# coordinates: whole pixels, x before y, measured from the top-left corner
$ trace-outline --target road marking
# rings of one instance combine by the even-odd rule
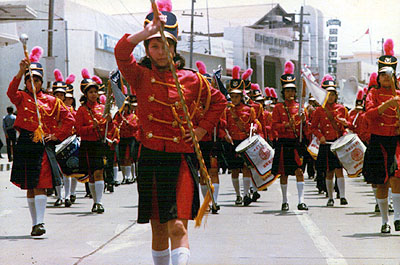
[[[318,227],[306,213],[302,213],[298,210],[294,210],[295,214],[302,225],[313,241],[315,246],[320,252],[325,259],[328,265],[337,264],[346,265],[347,263],[344,257],[328,239],[322,232]]]

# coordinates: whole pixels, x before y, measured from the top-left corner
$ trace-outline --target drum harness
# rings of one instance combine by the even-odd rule
[[[322,108],[326,114],[332,126],[336,132],[338,137],[339,137],[340,134],[341,136],[341,131],[338,127],[336,122],[333,117],[331,112],[324,107],[322,107]]]
[[[290,127],[291,127],[296,138],[297,139],[299,138],[297,134],[295,126],[295,122],[292,117],[287,106],[286,106],[285,102],[283,102],[283,106],[288,116]]]

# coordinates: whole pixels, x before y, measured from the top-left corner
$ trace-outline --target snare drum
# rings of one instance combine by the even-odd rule
[[[278,176],[271,175],[272,164],[274,156],[274,150],[260,135],[255,135],[250,138],[248,138],[243,141],[236,147],[235,151],[241,155],[245,161],[245,163],[252,173],[252,178],[254,183],[259,190],[263,190],[274,182]]]
[[[80,138],[75,135],[72,135],[66,139],[60,144],[56,146],[56,157],[59,164],[64,174],[68,175],[72,175],[73,173],[76,178],[79,170],[79,156]]]
[[[331,151],[335,153],[340,161],[347,172],[349,177],[357,177],[362,171],[364,159],[364,155],[366,150],[366,147],[356,134],[352,133],[343,136],[338,139],[332,143],[331,147]]]

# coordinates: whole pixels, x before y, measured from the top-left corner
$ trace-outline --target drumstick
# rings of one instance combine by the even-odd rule
[[[251,122],[250,130],[249,139],[253,138],[252,137],[253,132],[253,128],[254,124],[252,123]]]
[[[225,129],[226,134],[230,137],[231,137],[227,129]],[[235,143],[231,142],[232,145],[235,145],[233,144]]]

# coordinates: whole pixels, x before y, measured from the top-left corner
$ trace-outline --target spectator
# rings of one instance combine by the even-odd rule
[[[16,131],[14,128],[14,124],[16,117],[13,113],[14,110],[12,106],[8,106],[10,107],[7,107],[7,115],[3,117],[3,128],[6,139],[7,149],[7,153],[9,162],[13,162],[13,149],[15,145],[16,141]]]

